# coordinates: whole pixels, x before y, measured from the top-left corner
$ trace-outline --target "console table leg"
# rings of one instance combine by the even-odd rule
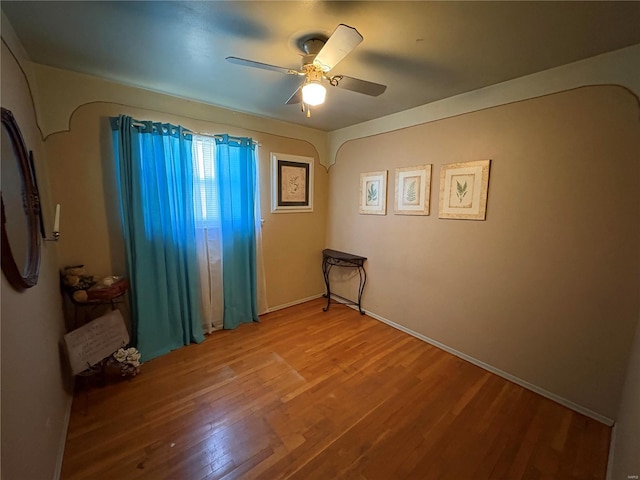
[[[325,284],[326,286],[326,294],[324,295],[327,299],[327,303],[326,307],[323,308],[323,311],[328,311],[330,305],[331,299],[330,285],[329,278],[329,272],[332,266],[325,261],[323,261],[323,265],[322,265]]]
[[[361,299],[364,289],[366,282],[366,272],[363,267],[359,267],[358,270],[360,278],[360,284],[358,294],[358,309],[361,315],[365,315],[365,313],[362,309],[361,304]]]

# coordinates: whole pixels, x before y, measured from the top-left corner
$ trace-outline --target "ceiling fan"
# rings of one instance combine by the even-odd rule
[[[363,40],[362,35],[354,28],[341,23],[326,41],[319,38],[312,38],[305,40],[302,46],[304,53],[300,70],[291,69],[231,56],[225,58],[229,62],[240,65],[274,71],[289,75],[305,76],[303,83],[300,86],[286,102],[286,104],[292,104],[301,103],[303,112],[307,108],[307,116],[310,116],[309,106],[316,106],[325,102],[326,90],[323,84],[323,79],[332,86],[373,96],[378,96],[386,90],[387,86],[339,74],[333,75],[328,74],[332,69]]]

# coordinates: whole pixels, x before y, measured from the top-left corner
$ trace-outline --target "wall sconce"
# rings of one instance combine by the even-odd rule
[[[46,238],[43,240],[48,241],[58,241],[60,236],[59,230],[60,218],[60,204],[57,204],[56,206],[54,222],[53,231],[53,238],[51,239]]]

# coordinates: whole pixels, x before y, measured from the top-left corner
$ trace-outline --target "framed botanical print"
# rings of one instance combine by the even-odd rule
[[[386,215],[387,170],[360,174],[359,209],[359,214]]]
[[[490,164],[491,160],[481,160],[468,162],[442,165],[440,175],[440,189],[439,218],[454,219],[485,220],[487,201]]]
[[[396,168],[395,173],[395,192],[394,213],[400,215],[429,215],[429,211],[430,205],[429,201],[431,186],[431,165],[420,165],[420,166]]]
[[[313,174],[314,158],[278,153],[271,153],[271,213],[300,212],[313,212]]]

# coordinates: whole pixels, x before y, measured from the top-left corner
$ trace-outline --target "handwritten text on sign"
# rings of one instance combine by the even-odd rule
[[[120,347],[129,343],[129,335],[122,316],[119,310],[114,310],[65,335],[65,341],[72,371],[75,375],[96,364],[116,351]]]

